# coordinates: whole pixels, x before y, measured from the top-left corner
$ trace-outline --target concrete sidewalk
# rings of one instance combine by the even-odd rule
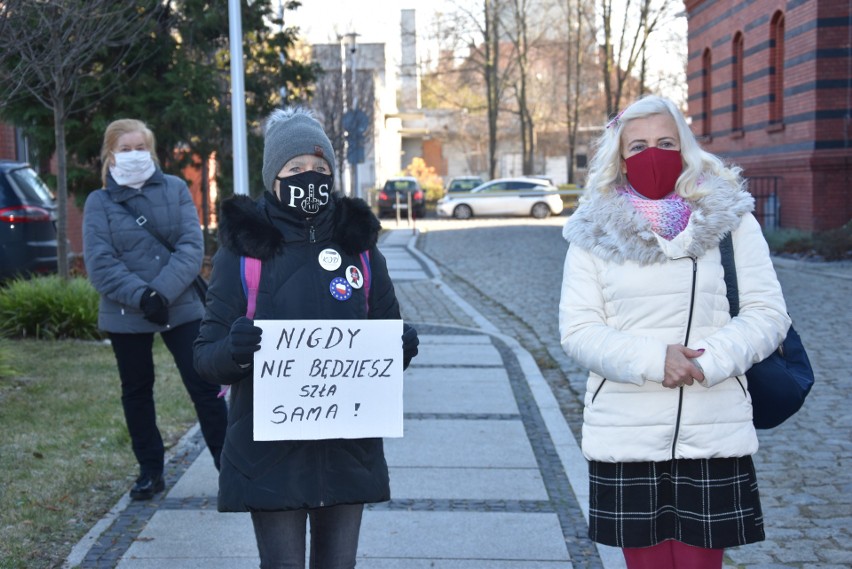
[[[512,338],[505,336],[442,281],[436,265],[414,248],[412,230],[399,229],[384,233],[381,245],[395,283],[416,290],[424,307],[451,315],[446,324],[423,324],[413,320],[421,338],[420,353],[405,375],[405,437],[385,440],[393,500],[369,506],[365,510],[358,555],[358,568],[518,569],[623,568],[620,551],[592,544],[587,537],[587,465],[551,391],[532,357]],[[221,514],[216,511],[217,475],[196,427],[185,436],[166,465],[167,490],[150,502],[132,502],[127,495],[74,547],[65,567],[145,569],[257,567],[259,562],[249,514]]]

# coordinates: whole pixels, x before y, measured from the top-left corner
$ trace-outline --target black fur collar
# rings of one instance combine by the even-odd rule
[[[272,224],[265,210],[267,206],[262,200],[256,201],[247,196],[235,196],[222,202],[219,224],[219,237],[220,245],[241,256],[254,257],[263,260],[269,259],[278,253],[284,245],[284,237],[277,227]],[[357,254],[375,246],[381,226],[379,221],[364,200],[356,198],[349,198],[333,194],[334,198],[332,215],[324,219],[318,219],[317,224],[331,223],[332,240],[348,254]]]

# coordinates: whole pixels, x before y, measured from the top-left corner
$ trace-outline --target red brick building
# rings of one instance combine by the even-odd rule
[[[0,159],[15,160],[18,156],[16,140],[16,132],[13,126],[0,122]]]
[[[817,231],[841,226],[852,218],[852,79],[852,31],[849,0],[684,0],[688,16],[688,64],[689,112],[694,132],[702,137],[704,148],[740,165],[752,182],[752,190],[758,200],[758,214],[765,214],[763,221],[783,227]]]

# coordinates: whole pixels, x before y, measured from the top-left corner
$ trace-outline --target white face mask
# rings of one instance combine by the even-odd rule
[[[140,188],[156,170],[150,153],[146,150],[135,150],[133,151],[114,153],[115,164],[110,167],[110,172],[112,176],[119,185]]]

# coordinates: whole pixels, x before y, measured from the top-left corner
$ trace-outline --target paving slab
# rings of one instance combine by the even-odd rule
[[[520,420],[492,420],[443,419],[405,421],[403,438],[385,440],[385,452],[388,465],[414,467],[462,467],[525,468],[536,467],[536,459]]]
[[[214,510],[160,510],[153,516],[125,554],[123,560],[145,559],[159,564],[159,569],[175,567],[193,567],[198,558],[215,559],[246,560],[245,567],[251,562],[258,564],[256,543],[249,514],[220,514]],[[126,567],[119,563],[118,568]]]
[[[403,251],[396,252],[392,249],[384,249],[383,252],[390,269],[394,271],[413,271],[424,272],[423,266],[415,259],[410,256],[407,252]]]
[[[444,345],[439,349],[429,350],[426,346],[418,352],[417,363],[418,367],[435,366],[454,366],[489,367],[502,367],[503,363],[499,353],[492,345],[465,343],[466,344]]]
[[[485,568],[490,569],[571,569],[573,564],[566,561],[525,561],[513,560],[509,561],[497,560],[488,560],[486,565],[483,560],[425,559],[396,559],[387,558],[383,559],[358,559],[358,569],[481,569]]]
[[[421,270],[391,270],[389,273],[394,282],[413,281],[417,281],[425,279],[427,276],[425,272]]]
[[[257,569],[259,565],[259,557],[234,557],[214,558],[201,556],[166,559],[158,558],[126,558],[121,560],[119,564],[114,567],[118,569]],[[358,569],[362,569],[360,563]]]
[[[428,345],[434,345],[438,346],[446,344],[460,347],[465,344],[476,345],[493,345],[490,336],[479,334],[448,334],[420,336],[421,344]]]
[[[215,501],[218,494],[218,477],[216,473],[212,457],[208,452],[203,452],[198,457],[186,470],[172,488],[167,491],[168,498],[173,499],[196,498],[206,498],[211,499],[215,509]]]
[[[498,368],[485,370],[479,369],[456,370],[444,368],[426,368],[414,370],[405,376],[404,389],[404,407],[406,415],[421,413],[470,414],[515,414],[519,413],[505,370]],[[464,379],[458,378],[463,374]]]
[[[406,559],[463,559],[480,561],[482,567],[489,567],[490,560],[509,561],[565,561],[565,550],[559,521],[556,515],[550,513],[530,514],[491,512],[371,512],[364,516],[359,547],[359,557],[366,559],[383,558]]]
[[[442,468],[422,467],[405,467],[389,466],[393,500],[461,500],[482,501],[486,500],[545,501],[549,499],[539,468],[500,468],[446,467]]]

